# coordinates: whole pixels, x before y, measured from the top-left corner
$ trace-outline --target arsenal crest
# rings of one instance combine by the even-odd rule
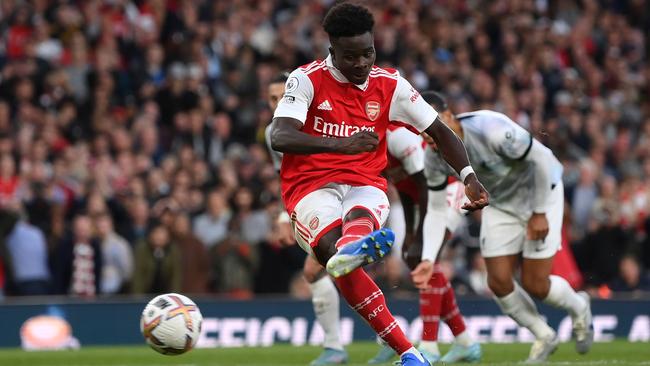
[[[310,229],[315,230],[318,228],[319,222],[319,218],[316,216],[310,220],[309,225]]]
[[[367,116],[371,121],[375,121],[378,116],[379,116],[380,112],[380,106],[379,102],[374,101],[370,101],[366,103],[365,110]]]

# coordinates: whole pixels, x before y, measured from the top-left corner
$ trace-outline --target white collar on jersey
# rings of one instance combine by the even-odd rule
[[[326,59],[326,65],[329,71],[336,80],[343,83],[352,83],[333,65],[331,53]],[[369,81],[369,77],[362,85],[352,84],[356,86],[356,87],[364,91],[367,89]]]

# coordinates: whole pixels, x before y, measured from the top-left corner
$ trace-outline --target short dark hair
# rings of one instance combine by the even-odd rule
[[[271,79],[270,84],[281,83],[285,83],[289,77],[290,73],[289,71],[284,70],[280,72]]]
[[[441,93],[434,91],[426,91],[421,93],[422,98],[429,104],[433,106],[438,112],[443,112],[449,109],[445,96]]]
[[[333,38],[358,36],[367,32],[372,32],[374,25],[374,18],[368,9],[363,6],[344,2],[336,5],[328,11],[323,21],[323,28],[328,35]]]

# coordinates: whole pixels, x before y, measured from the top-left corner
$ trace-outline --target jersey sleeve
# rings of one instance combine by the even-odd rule
[[[492,127],[488,134],[489,142],[493,149],[500,155],[505,158],[515,160],[523,159],[527,155],[531,148],[533,141],[532,135],[505,115],[500,115],[500,123]]]
[[[422,147],[422,137],[411,132],[406,128],[402,127],[394,130],[387,134],[387,145],[388,151],[391,155],[399,160],[404,170],[407,174],[411,175],[424,170],[424,150]]]
[[[295,69],[289,76],[285,84],[285,92],[274,113],[274,118],[281,117],[286,117],[296,119],[300,121],[304,124],[308,111],[308,109],[312,102],[314,94],[314,89],[310,78],[300,69]]]
[[[412,126],[420,132],[429,127],[436,118],[438,114],[421,96],[419,92],[413,88],[407,80],[400,76],[398,76],[396,88],[391,101],[389,120],[403,122]]]

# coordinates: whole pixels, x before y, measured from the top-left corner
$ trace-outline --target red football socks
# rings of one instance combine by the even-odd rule
[[[373,220],[369,217],[362,217],[343,223],[342,228],[342,237],[338,240],[336,244],[337,248],[360,239],[365,236],[371,233],[374,229],[374,224]]]
[[[453,289],[444,275],[440,270],[436,268],[429,282],[429,288],[420,291],[420,309],[423,325],[422,340],[427,341],[437,341],[440,320],[445,321],[451,330],[454,336],[461,334],[466,328],[463,318],[457,305]]]
[[[348,303],[373,329],[378,335],[400,355],[411,348],[412,344],[406,337],[387,307],[383,293],[361,267],[335,280],[342,295]],[[368,217],[361,217],[344,223],[342,229],[342,236],[337,243],[337,248],[357,240],[371,233],[374,229],[374,221]]]
[[[439,270],[435,269],[433,274],[429,282],[429,288],[420,291],[420,314],[423,322],[422,337],[422,341],[437,341],[443,294],[446,290],[446,279]]]
[[[336,282],[343,296],[351,307],[365,319],[377,334],[381,338],[400,355],[411,348],[412,345],[403,332],[390,312],[386,305],[384,295],[369,276],[365,272],[362,268],[358,268],[347,275],[337,278]]]
[[[466,327],[465,323],[456,302],[454,291],[447,279],[445,277],[446,289],[442,297],[442,303],[440,317],[449,327],[455,337],[457,336],[465,331]]]

